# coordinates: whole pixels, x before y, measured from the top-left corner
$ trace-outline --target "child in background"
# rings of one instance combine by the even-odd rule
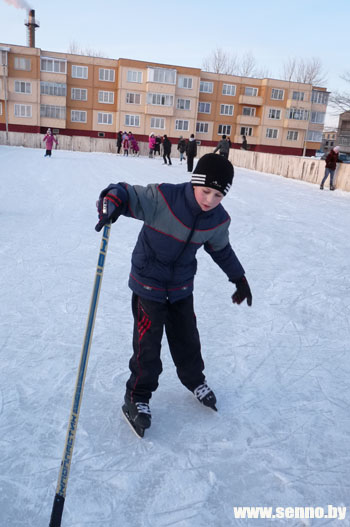
[[[51,157],[53,145],[53,141],[54,142],[58,145],[58,142],[52,134],[51,130],[52,129],[48,128],[47,132],[43,140],[45,142],[46,146],[46,152],[44,156],[45,157]]]

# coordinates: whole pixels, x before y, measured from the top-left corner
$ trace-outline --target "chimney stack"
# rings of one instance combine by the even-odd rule
[[[35,20],[35,10],[33,9],[29,11],[28,16],[28,20],[25,21],[25,25],[28,28],[27,41],[29,47],[35,47],[35,30],[40,26],[39,21]]]

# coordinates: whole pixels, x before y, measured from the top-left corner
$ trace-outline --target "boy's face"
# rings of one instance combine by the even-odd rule
[[[222,200],[224,196],[221,192],[211,188],[210,187],[194,186],[194,192],[195,198],[202,211],[206,212],[211,210],[215,208]]]

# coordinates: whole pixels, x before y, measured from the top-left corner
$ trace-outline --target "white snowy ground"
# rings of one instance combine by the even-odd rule
[[[253,306],[231,304],[232,285],[204,251],[199,251],[199,269],[195,286],[195,303],[209,385],[216,391],[219,413],[201,407],[177,379],[165,341],[163,351],[164,371],[152,402],[153,424],[142,441],[136,437],[124,421],[120,411],[131,351],[130,291],[127,284],[131,254],[141,223],[122,217],[112,228],[62,523],[63,527],[218,527],[234,525],[271,525],[268,520],[234,520],[233,506],[350,506],[349,451],[350,417],[349,297],[350,227],[350,194],[318,190],[318,186],[237,168],[231,193],[222,202],[232,217],[231,242],[246,271],[253,293]],[[0,146],[0,273],[1,277],[0,332],[1,361],[0,394],[0,527],[48,527],[63,449],[101,238],[93,229],[96,222],[95,202],[101,189],[118,180],[141,184],[165,181],[178,183],[187,180],[186,165],[162,166],[161,161],[55,150],[52,159],[44,159],[42,150]],[[345,520],[274,520],[273,525],[350,525],[350,509]]]

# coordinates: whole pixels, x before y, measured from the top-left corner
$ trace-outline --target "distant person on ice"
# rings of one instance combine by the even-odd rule
[[[49,128],[43,140],[45,142],[46,146],[46,152],[44,156],[45,157],[51,157],[52,150],[53,146],[53,142],[55,142],[58,146],[58,142],[52,134],[51,129]]]
[[[228,159],[230,147],[229,143],[226,139],[226,135],[223,135],[217,146],[214,151],[215,154],[218,150],[219,152],[219,154],[227,159]]]
[[[322,191],[324,189],[324,185],[329,175],[330,175],[330,189],[331,191],[335,190],[334,183],[334,178],[336,167],[336,163],[339,162],[338,157],[340,149],[340,147],[339,146],[335,146],[326,157],[326,165],[324,178],[323,178],[321,183],[320,188]]]
[[[152,394],[158,387],[158,379],[162,369],[160,354],[163,331],[165,330],[170,350],[180,381],[202,404],[216,410],[216,397],[207,383],[203,372],[204,366],[193,303],[193,283],[197,268],[196,253],[202,246],[237,289],[232,296],[233,303],[241,304],[245,299],[250,307],[253,298],[243,268],[229,242],[230,217],[220,203],[231,187],[234,171],[232,164],[226,158],[211,153],[203,156],[198,162],[189,182],[178,184],[150,184],[146,186],[132,185],[125,183],[111,184],[101,192],[98,202],[99,221],[95,228],[99,232],[105,224],[116,221],[120,215],[135,218],[144,222],[132,255],[132,262],[129,285],[132,291],[132,310],[134,319],[133,342],[134,353],[129,362],[131,374],[126,386],[124,413],[128,412],[128,419],[134,428],[143,431],[151,426],[151,413],[149,404]]]

